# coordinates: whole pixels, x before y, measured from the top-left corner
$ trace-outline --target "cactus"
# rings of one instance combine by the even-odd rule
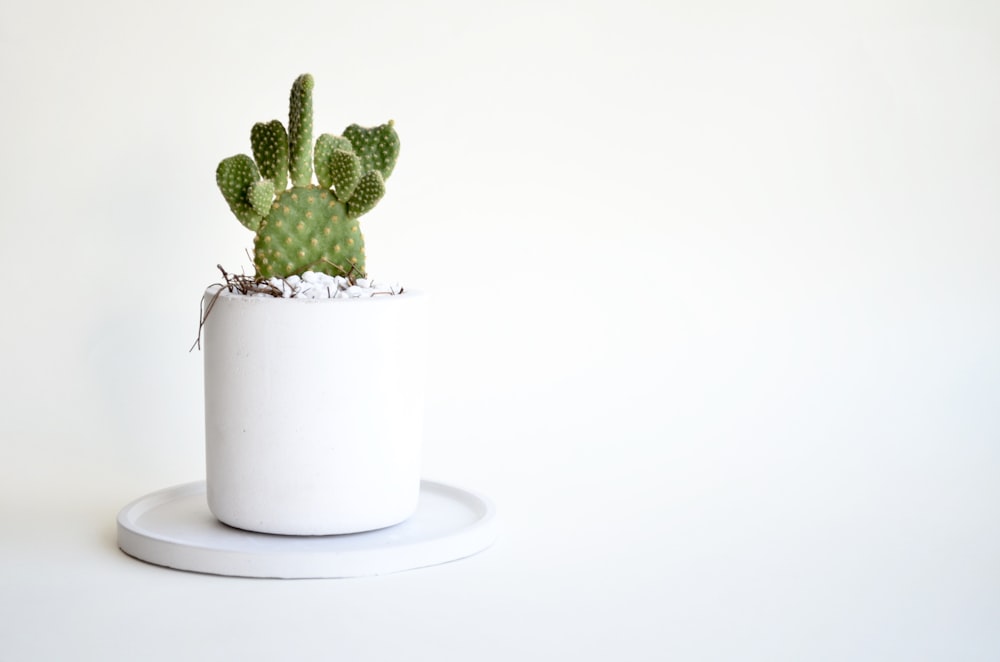
[[[293,84],[290,96],[288,130],[278,120],[255,124],[251,131],[252,158],[242,153],[223,160],[216,170],[217,183],[232,212],[243,225],[256,233],[254,244],[254,263],[258,278],[286,277],[310,270],[334,275],[361,276],[365,275],[365,249],[357,218],[373,209],[385,193],[385,181],[393,171],[399,150],[399,140],[392,121],[370,129],[351,124],[340,137],[324,133],[312,144],[312,75],[302,74]],[[313,183],[313,172],[319,185]]]

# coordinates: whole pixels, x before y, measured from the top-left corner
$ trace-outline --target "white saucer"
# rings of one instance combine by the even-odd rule
[[[324,578],[378,575],[440,564],[470,556],[490,546],[495,538],[495,510],[488,498],[441,483],[422,481],[418,510],[411,518],[398,525],[364,533],[324,536],[291,536],[256,533],[233,528],[218,522],[207,507],[205,481],[200,481],[164,489],[142,497],[122,509],[118,516],[118,545],[126,554],[147,562],[175,569],[230,576],[279,578]]]

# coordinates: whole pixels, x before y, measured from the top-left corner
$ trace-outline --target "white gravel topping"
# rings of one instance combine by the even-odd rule
[[[391,295],[400,294],[403,289],[398,283],[384,283],[365,278],[359,278],[352,284],[347,278],[340,276],[332,276],[322,273],[307,271],[300,277],[295,275],[284,278],[271,278],[266,282],[285,298],[333,299],[344,298],[362,298],[380,295]],[[263,292],[256,292],[251,296],[273,296]]]

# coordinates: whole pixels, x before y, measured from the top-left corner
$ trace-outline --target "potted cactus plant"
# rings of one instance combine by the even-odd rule
[[[399,140],[392,121],[372,128],[350,125],[340,136],[324,133],[313,142],[312,76],[305,74],[296,79],[291,90],[287,131],[279,120],[254,125],[250,134],[253,156],[242,154],[223,159],[216,172],[217,184],[235,217],[254,234],[254,277],[226,277],[226,283],[208,288],[203,299],[207,491],[209,508],[219,521],[246,530],[289,535],[328,535],[372,530],[401,522],[416,510],[419,493],[425,339],[425,297],[418,291],[373,287],[365,273],[365,245],[358,218],[373,209],[382,196],[399,154]],[[380,296],[334,296],[361,292]]]

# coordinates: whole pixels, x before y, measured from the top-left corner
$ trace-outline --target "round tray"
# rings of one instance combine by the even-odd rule
[[[250,532],[230,527],[216,520],[207,507],[205,481],[200,481],[164,489],[145,496],[124,507],[118,515],[118,545],[126,554],[147,562],[175,569],[221,575],[270,578],[327,578],[378,575],[439,564],[470,556],[490,546],[495,538],[495,508],[486,497],[448,485],[422,480],[418,511],[403,523],[374,531],[353,534],[322,536],[291,536]]]

